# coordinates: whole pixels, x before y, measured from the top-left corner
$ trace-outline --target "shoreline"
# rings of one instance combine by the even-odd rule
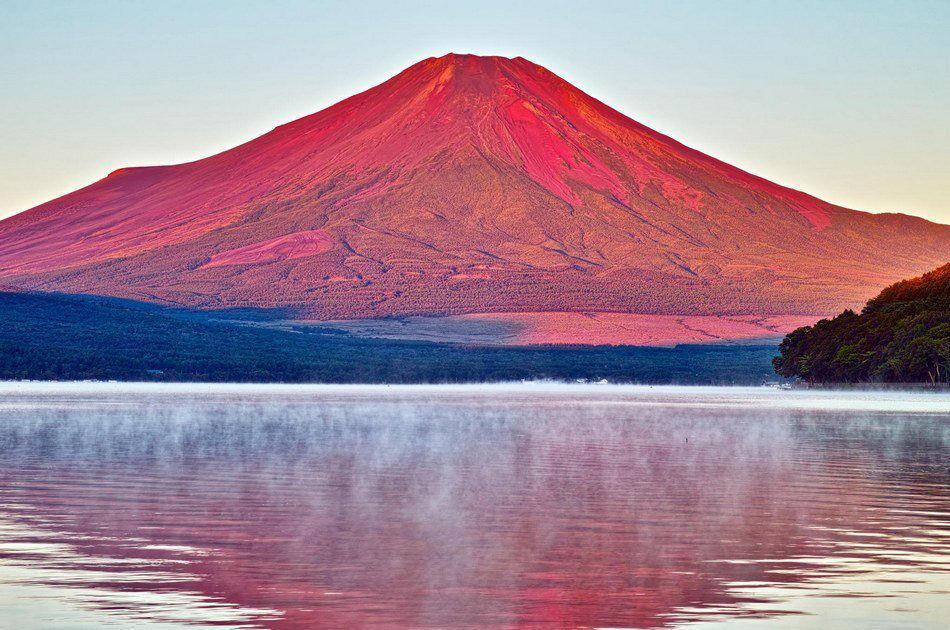
[[[552,381],[504,382],[489,384],[363,384],[303,384],[189,383],[58,381],[0,381],[0,411],[6,406],[87,404],[138,408],[143,405],[242,404],[362,404],[368,401],[395,404],[451,404],[475,400],[514,409],[527,401],[548,400],[569,406],[587,405],[654,408],[758,409],[794,412],[844,412],[907,413],[944,416],[950,412],[950,395],[946,392],[918,390],[794,389],[769,386],[651,385],[561,383]]]

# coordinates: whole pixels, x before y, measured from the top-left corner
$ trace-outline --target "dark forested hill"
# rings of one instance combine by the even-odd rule
[[[289,331],[214,319],[221,316],[121,299],[76,295],[0,292],[0,379],[112,379],[121,380],[382,383],[492,381],[516,379],[608,379],[613,382],[758,384],[772,377],[769,363],[776,346],[678,346],[674,348],[551,346],[523,347],[482,347],[356,338],[310,325]],[[241,313],[244,320],[253,314]]]
[[[818,383],[893,382],[950,383],[950,263],[919,277],[899,282],[886,288],[876,297],[870,300],[860,314],[848,310],[830,320],[822,320],[813,326],[798,329],[789,334],[780,345],[781,355],[774,360],[775,369],[781,375]]]

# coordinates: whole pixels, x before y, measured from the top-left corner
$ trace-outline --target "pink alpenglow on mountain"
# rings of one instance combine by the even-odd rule
[[[679,316],[766,317],[828,314],[859,305],[890,283],[935,267],[950,258],[950,227],[901,214],[870,214],[838,207],[763,179],[691,149],[640,124],[525,59],[450,54],[421,61],[378,86],[218,155],[181,165],[122,169],[91,185],[0,222],[0,285],[22,289],[102,294],[203,308],[289,307],[301,318],[330,320],[493,313],[617,313]],[[599,327],[597,342],[612,341]]]
[[[320,254],[332,248],[333,242],[332,237],[323,230],[310,230],[290,234],[270,240],[215,254],[208,263],[208,266],[246,264],[256,264],[308,257]]]

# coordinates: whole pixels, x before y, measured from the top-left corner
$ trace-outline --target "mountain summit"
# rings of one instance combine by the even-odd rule
[[[16,288],[102,294],[199,307],[293,307],[303,317],[331,319],[500,312],[599,312],[691,315],[829,313],[863,302],[891,282],[945,262],[950,251],[950,227],[899,214],[870,214],[841,208],[768,181],[689,148],[624,116],[542,67],[524,59],[452,54],[419,62],[380,85],[223,153],[181,165],[121,169],[89,186],[0,222],[0,284]]]

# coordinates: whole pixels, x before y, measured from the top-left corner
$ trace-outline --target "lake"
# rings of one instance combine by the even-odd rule
[[[0,628],[100,628],[608,627],[945,628],[950,614],[950,393],[530,384],[467,386],[317,386],[0,383]]]

